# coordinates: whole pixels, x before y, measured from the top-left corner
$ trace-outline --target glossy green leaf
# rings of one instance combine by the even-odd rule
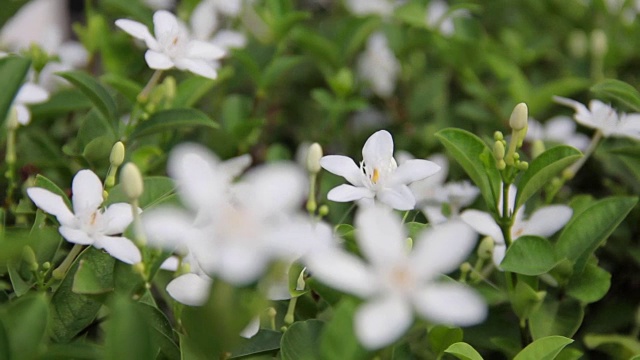
[[[526,201],[558,174],[582,156],[579,150],[569,146],[556,146],[545,151],[531,162],[527,171],[522,176],[518,184],[518,189],[516,203],[516,209],[523,205]]]
[[[614,347],[608,352],[614,352],[617,356],[614,358],[625,359],[630,359],[632,356],[640,354],[640,341],[635,337],[625,335],[613,334],[588,334],[584,336],[584,343],[587,348],[591,349],[610,347]]]
[[[464,342],[458,342],[449,346],[444,352],[452,355],[456,357],[461,360],[483,360],[483,357],[470,345]]]
[[[633,86],[623,81],[612,79],[607,79],[591,87],[591,90],[595,96],[607,100],[614,100],[618,101],[636,112],[640,112],[640,92]]]
[[[622,221],[637,203],[638,199],[634,197],[610,197],[595,202],[580,213],[574,216],[561,233],[556,244],[556,256],[559,258],[566,258],[575,262],[574,273],[580,273],[584,268],[588,259],[591,255],[608,237]]]
[[[36,354],[41,350],[37,344],[42,344],[45,339],[49,318],[49,307],[46,295],[42,293],[23,297],[14,302],[5,305],[0,311],[0,320],[7,331],[6,335],[8,340],[12,359],[27,359],[36,358]]]
[[[576,332],[582,323],[584,316],[584,306],[577,301],[569,298],[564,299],[560,301],[548,297],[544,302],[529,318],[530,330],[534,340],[553,335],[559,335],[571,338]]]
[[[536,291],[532,286],[522,279],[519,276],[514,291],[510,292],[512,307],[517,316],[521,319],[527,319],[540,308],[546,296],[546,292],[542,291]]]
[[[536,236],[521,236],[509,246],[505,255],[504,259],[500,265],[503,270],[521,274],[533,276],[540,275],[549,271],[557,264],[555,257],[553,246],[547,239]]]
[[[2,92],[0,92],[0,123],[4,123],[6,116],[15,96],[18,92],[29,69],[30,65],[30,61],[23,58],[12,56],[9,56],[0,58],[0,79],[2,79]]]
[[[195,104],[208,92],[213,88],[215,84],[219,82],[222,74],[218,74],[218,78],[215,80],[199,76],[193,76],[179,83],[176,90],[176,95],[173,102],[173,106],[176,108],[182,108],[191,107]]]
[[[105,256],[97,256],[91,259],[91,263],[84,259],[80,259],[74,278],[72,289],[73,293],[95,295],[109,292],[114,289],[113,276],[113,270],[115,263],[115,259],[107,254],[102,254]]]
[[[530,344],[514,357],[514,360],[554,360],[563,348],[575,340],[561,336],[550,336],[548,337],[540,338]]]
[[[331,319],[324,325],[320,339],[320,351],[321,359],[327,360],[336,359],[366,359],[370,357],[365,349],[360,344],[354,332],[353,324],[354,314],[357,308],[357,302],[350,298],[346,298],[339,303],[336,308]]]
[[[463,338],[463,332],[461,328],[455,327],[451,327],[444,325],[437,325],[429,330],[427,337],[430,349],[438,356],[440,356],[453,344],[462,342]]]
[[[43,188],[57,195],[61,196],[67,206],[71,209],[72,207],[71,202],[68,197],[66,193],[50,180],[42,175],[36,175],[36,180],[34,186],[37,187]]]
[[[65,115],[76,111],[89,109],[92,105],[92,103],[80,90],[71,88],[72,89],[63,89],[52,94],[47,102],[30,105],[30,110],[33,117],[56,116]]]
[[[16,261],[12,264],[7,265],[7,269],[13,290],[18,298],[28,293],[36,281],[32,278],[23,279],[19,270],[21,262]]]
[[[148,119],[138,124],[130,137],[132,139],[153,134],[177,131],[183,129],[197,127],[202,127],[215,129],[218,128],[218,124],[212,120],[204,113],[195,109],[172,109],[155,113]]]
[[[114,100],[106,89],[93,77],[83,72],[77,71],[70,71],[66,72],[56,73],[71,83],[84,93],[86,97],[90,99],[103,117],[112,123],[117,119],[116,105]]]
[[[314,360],[321,359],[319,354],[320,346],[320,337],[323,329],[324,323],[318,320],[312,319],[313,320],[300,321],[293,323],[282,336],[280,349],[280,355],[282,360]]]
[[[139,304],[135,303],[128,297],[123,295],[119,295],[114,297],[110,303],[109,307],[111,311],[107,324],[105,324],[106,332],[104,359],[109,360],[134,359],[156,359],[157,349],[154,345],[151,333],[151,329],[144,314],[140,309]]]
[[[249,339],[248,339],[235,350],[233,351],[229,359],[240,359],[248,356],[266,353],[273,352],[279,349],[282,336],[282,332],[264,329],[261,329],[258,333]]]
[[[603,298],[607,293],[611,285],[611,274],[605,270],[593,264],[587,264],[583,272],[580,274],[571,278],[566,288],[566,293],[570,296],[584,303],[590,303],[595,302]]]
[[[439,131],[435,135],[441,142],[451,155],[462,167],[480,190],[487,205],[492,210],[497,209],[496,203],[500,193],[500,188],[501,178],[495,164],[495,160],[491,154],[490,148],[479,138],[475,135],[465,130],[453,128],[449,128]],[[480,158],[484,155],[484,159]]]
[[[170,199],[174,195],[176,186],[174,182],[171,178],[159,176],[143,177],[143,186],[144,190],[142,195],[139,199],[139,204],[142,209],[146,209],[150,207],[156,206]],[[128,199],[123,190],[121,184],[118,184],[110,190],[107,204],[111,204],[121,202],[128,202]]]

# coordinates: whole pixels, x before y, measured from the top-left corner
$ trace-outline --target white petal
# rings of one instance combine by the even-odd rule
[[[186,246],[190,240],[196,237],[193,225],[194,220],[193,217],[182,210],[167,207],[144,212],[141,217],[143,228],[150,246],[163,248],[172,251],[177,248]]]
[[[246,193],[240,196],[247,196],[243,202],[249,209],[261,214],[273,214],[273,212],[283,211],[288,214],[297,209],[306,197],[308,189],[308,182],[303,170],[292,163],[272,163],[252,169],[244,175],[244,180],[242,183],[246,185],[245,189]]]
[[[175,64],[168,56],[162,53],[152,50],[147,50],[145,54],[145,59],[148,65],[151,69],[160,70],[165,70],[173,68]]]
[[[501,270],[500,265],[504,258],[506,253],[506,244],[496,243],[494,247],[492,255],[492,259],[497,268]]]
[[[544,237],[549,237],[562,228],[570,219],[573,213],[572,209],[570,207],[563,205],[553,205],[540,208],[531,215],[524,228],[522,235],[538,235]]]
[[[178,277],[172,280],[166,287],[167,293],[175,300],[183,304],[191,306],[200,306],[207,302],[210,291],[212,280],[208,277],[204,275],[200,275],[189,273]]]
[[[345,178],[350,184],[357,186],[363,186],[363,181],[364,175],[362,171],[351,158],[339,155],[329,155],[321,158],[320,163],[324,169],[332,173]]]
[[[215,8],[215,3],[211,1],[201,1],[194,9],[190,18],[190,24],[194,38],[201,40],[208,40],[218,26],[218,17]]]
[[[115,21],[115,25],[132,36],[138,39],[144,40],[148,48],[156,49],[159,47],[156,40],[152,35],[146,25],[139,22],[127,19],[120,19]]]
[[[89,53],[85,47],[79,42],[75,41],[67,41],[61,45],[58,50],[58,55],[62,63],[71,67],[72,68],[80,68],[86,66],[88,62],[89,58]]]
[[[176,271],[178,268],[179,262],[179,258],[176,256],[171,256],[165,260],[161,265],[160,268],[164,270],[172,271]]]
[[[213,44],[223,49],[237,49],[244,48],[247,43],[247,38],[245,34],[236,31],[228,30],[219,30],[211,41]]]
[[[225,161],[220,164],[220,168],[228,177],[230,182],[237,177],[243,172],[251,165],[252,159],[251,155],[247,154],[232,158]]]
[[[413,321],[413,314],[410,305],[405,300],[398,296],[388,296],[371,301],[358,308],[354,317],[354,325],[356,335],[364,347],[370,350],[378,349],[390,344],[401,337],[408,329],[411,325]]]
[[[260,317],[256,315],[249,323],[240,333],[240,337],[241,336],[248,339],[251,338],[257,334],[260,328]]]
[[[31,114],[29,110],[25,105],[17,104],[14,107],[16,111],[18,123],[24,126],[28,125],[30,123],[31,119]]]
[[[410,260],[410,265],[412,269],[424,279],[429,279],[443,273],[445,274],[451,272],[459,267],[462,262],[466,259],[475,246],[477,238],[475,233],[470,227],[460,220],[452,220],[447,222],[423,231],[418,238]]]
[[[433,284],[414,294],[414,305],[417,311],[426,318],[434,322],[444,324],[458,326],[468,326],[477,324],[483,321],[487,315],[487,307],[483,299],[473,290],[465,286],[458,284]]]
[[[46,189],[35,187],[27,188],[27,194],[37,207],[50,214],[55,216],[61,225],[67,225],[73,223],[74,219],[74,215],[69,209],[61,196],[53,193]]]
[[[439,172],[442,169],[435,163],[427,160],[414,159],[408,160],[399,166],[392,175],[392,184],[409,184],[416,181],[424,179]]]
[[[213,63],[209,61],[199,59],[183,58],[173,60],[177,69],[183,70],[187,70],[193,73],[213,80],[217,78],[217,72],[215,68]]]
[[[308,255],[305,260],[308,269],[311,276],[336,289],[341,291],[365,298],[369,296],[375,292],[377,288],[376,279],[370,272],[367,266],[358,258],[344,251],[337,249],[328,249],[324,251]]]
[[[133,216],[132,212],[131,205],[127,203],[117,203],[109,206],[103,214],[106,225],[104,232],[106,235],[110,235],[121,234],[129,225],[133,220]]]
[[[378,167],[378,164],[382,164],[386,166],[393,160],[393,152],[394,146],[391,134],[385,130],[381,130],[371,135],[365,143],[362,152],[364,163],[373,167]]]
[[[330,190],[327,195],[327,199],[332,201],[341,202],[348,202],[358,200],[365,198],[371,199],[375,196],[374,192],[364,187],[357,187],[350,185],[344,184],[336,187]]]
[[[154,28],[154,32],[159,39],[160,37],[160,33],[165,33],[177,31],[180,26],[179,22],[175,15],[168,11],[164,10],[159,10],[154,13],[153,18]]]
[[[576,113],[574,117],[576,120],[578,122],[585,126],[593,128],[596,125],[591,118],[591,113],[587,107],[583,104],[577,101],[570,99],[558,96],[554,96],[553,100],[558,103],[570,107],[574,109]]]
[[[414,209],[416,204],[415,198],[413,194],[407,185],[398,185],[394,187],[387,187],[381,190],[377,194],[377,199],[381,202],[395,209],[403,211],[410,210]]]
[[[61,226],[59,229],[60,234],[68,241],[75,244],[85,245],[89,245],[93,244],[95,240],[89,236],[86,232],[75,228],[65,226]]]
[[[129,239],[124,237],[108,236],[102,236],[92,245],[99,249],[103,249],[113,257],[127,264],[135,264],[141,262],[141,253],[137,246]]]
[[[234,285],[242,286],[247,285],[257,280],[264,272],[270,260],[271,260],[263,249],[255,248],[249,248],[246,246],[229,246],[219,250],[219,254],[217,266],[213,273],[219,276],[226,281]],[[195,253],[199,260],[205,256],[211,256],[208,254]]]
[[[375,266],[401,262],[406,256],[406,245],[405,241],[407,235],[402,225],[402,220],[394,213],[389,209],[378,206],[373,206],[360,209],[356,216],[355,223],[357,230],[357,238],[359,247],[366,259]]]
[[[190,58],[206,60],[218,60],[226,55],[226,51],[218,46],[208,42],[196,40],[191,40],[187,46],[185,57]]]
[[[447,217],[443,214],[442,210],[442,206],[426,206],[422,208],[422,210],[426,217],[430,225],[435,225],[443,223],[447,221]]]
[[[488,213],[472,209],[470,209],[461,213],[460,217],[466,223],[479,233],[493,238],[498,243],[504,244],[504,237],[502,231],[492,216]]]
[[[49,100],[49,93],[45,89],[38,85],[31,83],[25,83],[20,89],[15,99],[16,102],[22,104],[34,104],[43,102]]]
[[[74,213],[79,216],[91,214],[97,210],[101,205],[103,201],[103,194],[102,183],[96,174],[90,170],[80,170],[75,176],[72,183],[72,200]]]

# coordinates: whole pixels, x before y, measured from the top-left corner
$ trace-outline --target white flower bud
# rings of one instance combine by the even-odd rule
[[[528,109],[526,103],[518,103],[515,107],[511,115],[509,122],[510,127],[515,131],[519,131],[525,129],[527,125],[528,119]]]
[[[310,173],[317,174],[321,169],[320,160],[323,155],[323,151],[321,146],[317,143],[313,143],[308,149],[307,158],[307,169]]]
[[[129,162],[123,166],[121,173],[120,180],[125,194],[130,200],[137,199],[142,195],[143,191],[143,183],[142,176],[137,166],[133,163]]]
[[[604,56],[608,50],[608,42],[606,33],[600,29],[594,29],[591,34],[591,50],[593,55],[597,57],[604,57]]]
[[[124,145],[120,140],[113,145],[110,155],[110,162],[111,166],[116,167],[120,166],[123,163],[125,154],[125,149]]]
[[[583,58],[587,54],[588,48],[588,40],[586,35],[583,31],[579,30],[575,30],[570,33],[568,37],[568,47],[569,51],[573,57],[578,58]]]

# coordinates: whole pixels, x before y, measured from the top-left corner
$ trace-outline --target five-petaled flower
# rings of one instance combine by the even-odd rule
[[[460,221],[451,221],[425,231],[418,236],[414,249],[409,253],[406,243],[407,234],[399,217],[387,208],[372,206],[361,209],[356,217],[356,234],[358,246],[366,261],[338,248],[329,248],[310,255],[306,259],[307,266],[313,277],[337,289],[367,300],[355,311],[354,326],[357,337],[366,348],[373,349],[384,347],[402,336],[412,323],[414,310],[421,316],[433,322],[461,326],[473,325],[482,321],[486,315],[486,304],[474,290],[452,281],[441,281],[441,276],[458,268],[475,245],[475,235],[472,229]]]
[[[60,224],[59,232],[69,242],[82,245],[91,245],[99,249],[103,249],[115,258],[129,264],[141,262],[141,255],[139,250],[133,242],[126,237],[120,236],[131,222],[133,218],[131,205],[126,203],[113,203],[104,210],[100,208],[103,202],[103,191],[102,184],[97,175],[90,170],[80,170],[74,178],[72,185],[72,193],[73,213],[67,206],[62,197],[46,189],[38,187],[32,187],[27,190],[28,195],[39,208],[48,213],[55,216]]]
[[[148,28],[143,24],[132,20],[124,19],[117,20],[115,24],[120,28],[134,37],[145,41],[149,49],[145,54],[146,61],[150,68],[160,70],[166,70],[174,67],[182,70],[186,70],[214,80],[217,76],[214,63],[225,55],[225,51],[217,46],[204,41],[192,39],[186,25],[168,11],[161,10],[154,13],[153,20],[155,37],[151,35]]]
[[[389,132],[382,130],[371,135],[364,145],[362,152],[363,160],[358,167],[352,159],[345,156],[337,155],[324,156],[321,160],[321,165],[325,170],[345,178],[352,185],[344,184],[334,188],[327,195],[329,200],[340,202],[346,202],[358,200],[369,202],[375,199],[397,210],[410,210],[415,207],[416,201],[413,194],[407,184],[429,177],[440,170],[440,166],[430,161],[418,159],[411,159],[398,166],[393,156],[394,147],[393,140]]]

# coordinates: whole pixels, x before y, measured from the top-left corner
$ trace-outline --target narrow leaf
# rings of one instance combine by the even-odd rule
[[[101,115],[107,119],[112,123],[116,120],[116,105],[114,100],[106,89],[95,79],[91,76],[83,72],[75,71],[70,71],[68,72],[59,72],[58,75],[70,82],[86,95],[97,108]]]
[[[8,56],[0,59],[0,79],[2,79],[2,92],[0,92],[0,123],[3,123],[8,113],[10,107],[21,86],[30,66],[30,61],[23,58],[12,56]]]
[[[483,360],[482,356],[470,345],[466,343],[462,342],[457,342],[448,347],[444,352],[452,355],[456,357],[461,360]]]
[[[602,98],[606,100],[616,100],[635,111],[636,112],[640,112],[640,93],[631,85],[623,81],[612,79],[607,79],[593,86],[590,90],[594,93],[596,97]]]
[[[66,193],[61,189],[57,185],[47,178],[39,174],[36,176],[35,187],[40,187],[50,191],[56,194],[61,196],[67,206],[71,209],[71,203]]]
[[[566,346],[574,341],[574,340],[560,336],[551,336],[539,339],[530,344],[515,356],[514,360],[553,360],[562,350]]]
[[[212,120],[205,114],[198,110],[194,109],[172,109],[154,113],[149,119],[144,121],[137,126],[131,135],[131,139],[158,133],[162,133],[176,131],[182,129],[195,127],[218,128],[218,124]]]

